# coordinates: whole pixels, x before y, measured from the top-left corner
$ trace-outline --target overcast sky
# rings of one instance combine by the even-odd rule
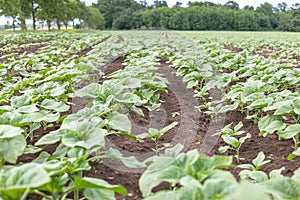
[[[299,3],[299,0],[250,0],[252,1],[246,0],[235,0],[235,3],[236,1],[239,5],[241,9],[242,8],[247,5],[251,5],[252,6],[257,7],[261,4],[265,2],[267,2],[273,4],[273,6],[277,6],[279,2],[280,3],[285,2],[289,5],[287,6],[291,6],[292,4]],[[175,2],[178,1],[184,4],[182,5],[185,6],[186,6],[189,1],[193,2],[198,1],[196,0],[166,0],[168,4],[170,7],[177,3]],[[203,1],[208,1],[216,3],[224,4],[230,0],[202,0]],[[90,5],[93,3],[97,3],[98,0],[81,0],[86,2],[86,5]],[[8,19],[4,17],[0,17],[0,24],[7,24],[5,23],[9,20]],[[152,5],[153,4],[153,0],[146,0],[148,1],[148,5]],[[201,1],[201,0],[197,0],[199,1]]]

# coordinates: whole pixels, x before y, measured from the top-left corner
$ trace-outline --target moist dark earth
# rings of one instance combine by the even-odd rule
[[[181,77],[171,76],[170,74],[176,71],[168,64],[162,60],[160,66],[162,70],[160,73],[164,73],[168,79],[169,83],[168,93],[160,92],[162,103],[161,107],[162,111],[153,114],[144,110],[145,116],[143,117],[138,116],[133,113],[129,115],[136,132],[147,130],[153,123],[160,127],[152,127],[159,128],[170,124],[175,121],[179,124],[163,136],[160,140],[161,143],[170,143],[174,145],[174,141],[176,141],[176,135],[180,134],[185,134],[191,139],[185,147],[185,151],[196,149],[200,152],[204,152],[210,156],[218,154],[219,156],[218,148],[223,145],[222,140],[217,138],[217,142],[211,150],[203,149],[203,142],[204,138],[209,138],[208,131],[212,125],[212,119],[207,115],[202,112],[197,112],[195,108],[188,104],[182,104],[179,96],[172,89],[172,84],[178,85],[182,84],[183,89],[186,85],[182,81]],[[247,140],[240,150],[240,155],[245,160],[234,164],[251,163],[252,159],[261,151],[265,153],[267,159],[272,161],[261,169],[268,173],[274,169],[278,169],[284,166],[283,176],[292,176],[294,171],[299,167],[300,158],[297,158],[292,161],[287,161],[286,158],[292,152],[293,140],[279,140],[275,133],[264,138],[258,135],[259,131],[257,125],[250,120],[246,120],[244,115],[237,111],[230,111],[223,116],[223,125],[231,124],[235,125],[241,120],[245,126],[241,129],[252,134],[252,138]],[[84,176],[94,177],[103,179],[112,184],[118,184],[122,185],[128,190],[129,196],[126,197],[117,195],[117,199],[131,199],[142,199],[142,195],[139,190],[138,182],[143,170],[126,170],[120,163],[116,163],[117,166],[112,167],[106,160],[99,162],[92,162],[90,171],[84,171]],[[106,139],[110,144],[122,151],[126,151],[127,153],[137,155],[141,154],[154,155],[152,150],[155,146],[152,140],[145,140],[143,143],[135,141],[121,135],[111,135]],[[123,64],[124,58],[120,57],[104,67],[102,71],[107,75],[117,70],[125,68]],[[18,162],[30,162],[38,155],[24,155],[19,158]],[[34,141],[28,142],[33,143],[46,133],[41,129],[36,131]],[[44,150],[51,153],[55,150],[57,145],[46,146]],[[186,89],[185,93],[187,98],[193,99],[193,92]],[[169,188],[165,183],[155,188],[156,191]],[[87,103],[85,99],[75,101],[82,107]],[[238,178],[240,169],[229,169]],[[36,200],[41,198],[31,194],[28,199]],[[47,130],[47,132],[59,128],[60,124],[55,124],[53,128]],[[194,98],[193,102],[199,105],[204,103]],[[234,155],[234,152],[228,151],[225,155]],[[174,116],[174,112],[179,112],[180,115]],[[241,50],[238,49],[231,49],[237,52]],[[184,107],[191,107],[186,111]],[[182,133],[182,126],[186,131]],[[186,118],[190,118],[189,122]]]
[[[252,134],[252,138],[248,139],[243,145],[240,150],[240,156],[245,159],[239,163],[234,160],[235,164],[250,163],[257,155],[261,151],[265,153],[267,159],[272,160],[261,169],[267,173],[268,173],[274,169],[285,167],[285,170],[281,173],[286,176],[292,176],[294,171],[298,169],[300,159],[297,158],[292,161],[287,161],[287,156],[292,152],[292,148],[295,143],[291,140],[278,140],[278,136],[274,134],[269,135],[265,138],[258,135],[259,131],[258,126],[249,120],[245,119],[245,115],[237,111],[231,111],[226,113],[224,126],[233,122],[233,126],[242,121],[244,125],[242,129],[243,130]],[[124,186],[131,195],[130,197],[117,196],[117,199],[142,199],[142,198],[138,185],[138,181],[141,174],[139,173],[129,173],[116,170],[102,163],[92,163],[92,169],[84,174],[87,176],[96,177],[104,179],[113,184],[120,184]],[[142,143],[127,139],[126,137],[114,135],[109,138],[118,147],[127,151],[140,152],[149,152],[154,146],[153,142],[149,141]],[[202,140],[205,136],[210,125],[211,120],[209,116],[203,113],[198,113],[199,117],[199,121],[195,122],[198,127],[197,133],[194,138],[188,149],[197,149],[202,152],[201,144]],[[178,101],[175,95],[169,92],[169,94],[162,94],[161,96],[164,103],[161,105],[167,110],[168,116],[166,121],[169,122],[166,125],[170,124],[174,121],[178,121],[180,127],[180,116],[174,118],[171,113],[178,109],[182,105],[178,105]],[[133,122],[141,125],[147,126],[149,123],[149,118],[146,114],[145,117],[136,117],[132,118]],[[174,136],[177,132],[176,128],[169,131],[161,140],[162,143],[171,142]],[[224,144],[220,138],[214,148],[208,154],[209,156],[220,154],[217,149]],[[237,178],[240,171],[240,169],[229,169]],[[160,67],[170,67],[167,63],[162,62]],[[230,151],[223,155],[234,155],[234,152]],[[167,80],[171,83],[178,83],[178,80]],[[185,129],[188,130],[194,127],[190,127],[185,124]],[[155,188],[158,189],[162,189],[166,186],[161,184],[161,188]],[[110,65],[118,69],[118,67],[113,64]],[[118,59],[116,63],[117,64],[121,63]],[[175,78],[181,81],[179,76]]]

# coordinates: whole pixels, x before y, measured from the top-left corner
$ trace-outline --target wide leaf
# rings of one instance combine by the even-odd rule
[[[127,115],[116,112],[114,112],[108,117],[109,121],[108,125],[113,129],[121,131],[130,132],[131,132],[131,122],[128,118]]]
[[[42,107],[46,109],[53,110],[57,112],[64,112],[66,111],[71,107],[65,104],[65,103],[61,101],[57,101],[50,99],[46,99],[42,101],[41,106]]]
[[[289,125],[286,129],[282,131],[278,131],[278,133],[277,134],[281,137],[285,139],[289,139],[295,137],[300,131],[300,124],[292,124],[294,125]]]
[[[40,164],[32,163],[28,163],[20,166],[10,168],[6,169],[0,171],[0,177],[1,181],[0,188],[0,196],[1,196],[5,199],[18,199],[19,196],[28,188],[37,188],[47,183],[51,180],[45,169]]]
[[[11,163],[15,163],[17,159],[23,152],[26,146],[26,141],[24,135],[22,135],[23,131],[21,128],[8,125],[0,125],[0,156],[6,161]]]

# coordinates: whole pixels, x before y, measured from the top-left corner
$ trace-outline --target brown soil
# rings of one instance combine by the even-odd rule
[[[234,53],[238,53],[244,50],[241,48],[234,47],[226,45],[223,47],[228,50],[229,50]]]
[[[0,53],[0,57],[1,57],[8,54],[15,54],[15,56],[13,56],[17,59],[16,60],[20,59],[18,57],[23,54],[25,53],[30,54],[36,53],[39,49],[48,45],[47,43],[43,43],[41,44],[35,45],[27,47],[28,48],[23,48],[23,47],[16,50],[10,52],[6,52]],[[0,63],[9,63],[10,61],[9,59],[5,58],[0,58]]]
[[[190,96],[177,97],[178,93],[183,92],[189,93],[190,95],[194,94],[192,90],[186,90],[186,85],[181,83],[181,77],[176,77],[173,73],[168,73],[167,76],[169,83],[170,81],[168,93],[160,92],[162,103],[160,111],[152,112],[147,112],[145,108],[144,111],[145,117],[138,116],[131,112],[130,117],[133,126],[132,130],[133,134],[140,134],[146,132],[149,127],[160,129],[176,121],[180,123],[176,127],[172,129],[160,139],[160,144],[169,143],[173,144],[178,143],[178,134],[180,139],[181,137],[178,131],[182,131],[180,127],[190,128],[190,134],[192,137],[190,142],[193,142],[197,134],[198,124],[197,117],[189,116],[195,114],[195,112],[189,112],[190,108],[188,104],[181,106],[181,102],[188,101],[183,98],[194,98]],[[99,163],[96,162],[92,163],[92,169],[85,173],[86,176],[96,177],[104,179],[113,184],[121,184],[126,188],[131,195],[127,197],[117,196],[117,199],[142,199],[142,196],[139,190],[138,183],[141,174],[144,170],[136,170],[128,169],[122,166],[121,163],[110,160],[106,160]],[[134,155],[138,160],[142,161],[146,158],[154,155],[153,149],[155,148],[154,142],[149,139],[146,140],[142,143],[129,139],[125,136],[119,135],[112,135],[108,137],[108,145],[113,146],[126,155]],[[103,71],[110,74],[114,68],[116,70],[123,68],[123,65],[115,66],[119,61],[121,65],[120,59],[116,59],[110,66],[109,71],[107,67]],[[175,70],[170,68],[168,64],[162,61],[159,72],[161,73],[174,72]],[[166,185],[162,184],[156,190],[166,189]],[[181,115],[171,116],[173,112],[179,112]],[[186,122],[188,118],[190,122]],[[190,127],[185,127],[190,124]]]
[[[33,45],[26,48],[20,48],[16,50],[14,50],[10,52],[4,52],[0,53],[0,57],[10,54],[15,54],[15,60],[23,59],[24,57],[20,58],[18,57],[21,55],[25,53],[28,54],[32,54],[36,53],[42,48],[48,45],[48,43],[47,42],[51,40],[43,40],[42,43],[37,42],[39,41],[32,42],[30,43],[36,44],[38,45]],[[67,56],[61,60],[61,62],[73,56],[74,56],[74,59],[76,59],[84,56],[93,49],[93,47],[105,41],[111,37],[107,37],[103,39],[86,48],[79,52],[73,53]],[[7,63],[12,62],[7,58],[0,58],[0,63]],[[25,57],[26,58],[26,55]]]
[[[234,126],[240,121],[242,121],[244,125],[242,129],[252,134],[252,138],[246,141],[246,142],[241,148],[240,153],[241,157],[245,159],[239,163],[234,159],[234,164],[250,163],[261,150],[265,153],[267,159],[272,161],[261,169],[268,173],[274,169],[278,169],[284,166],[285,168],[283,175],[289,176],[293,175],[293,173],[299,166],[300,158],[297,158],[292,161],[287,161],[286,158],[292,152],[293,140],[279,140],[275,134],[269,135],[265,138],[258,135],[259,131],[257,125],[251,121],[245,119],[245,116],[238,111],[233,111],[219,117],[219,123],[214,124],[208,116],[202,113],[197,113],[199,121],[197,124],[197,134],[194,135],[193,140],[189,145],[186,150],[196,149],[200,152],[210,155],[220,154],[217,149],[224,144],[218,137],[211,139],[211,135],[224,126],[232,122]],[[130,172],[130,170],[127,172],[120,166],[115,167],[118,163],[101,162],[103,163],[92,163],[92,169],[84,175],[95,177],[102,178],[113,184],[120,184],[126,187],[131,195],[128,197],[118,196],[118,199],[143,199],[139,190],[138,183],[141,171],[136,171]],[[143,143],[129,140],[122,136],[115,135],[108,137],[116,147],[124,150],[140,154],[141,153],[149,152],[153,145],[150,140]],[[171,108],[179,102],[174,97],[170,92],[168,95],[162,95],[162,99],[166,102],[162,106]],[[143,126],[147,127],[149,123],[149,119],[147,116],[144,118],[133,118],[135,123],[141,124]],[[175,134],[178,134],[178,129],[173,129],[163,138],[162,142],[169,142]],[[229,170],[238,178],[238,175],[241,170],[238,168]],[[186,130],[193,128],[192,124],[184,125]],[[234,152],[230,151],[223,155],[234,155]],[[162,185],[156,189],[163,189],[165,185]],[[161,64],[165,67],[170,67],[164,63]],[[180,126],[183,126],[181,120],[179,119]],[[168,117],[171,123],[172,119],[173,118]],[[174,106],[178,110],[179,106]],[[121,168],[121,170],[115,169],[117,168]],[[215,140],[218,143],[214,144]]]
[[[197,129],[192,141],[187,147],[186,150],[196,149],[200,152],[210,155],[218,154],[218,148],[225,144],[217,137],[211,140],[211,135],[224,126],[232,122],[235,126],[240,121],[242,121],[244,125],[242,129],[252,134],[252,138],[246,141],[240,151],[240,156],[246,159],[239,163],[234,160],[235,164],[247,163],[251,163],[252,159],[262,150],[265,154],[267,159],[272,161],[261,169],[268,173],[274,169],[278,169],[284,166],[285,168],[283,174],[290,177],[299,166],[300,157],[295,159],[296,160],[290,162],[286,160],[288,154],[292,152],[293,141],[289,140],[279,141],[275,133],[264,138],[258,135],[259,131],[257,125],[250,120],[246,120],[244,115],[237,111],[233,111],[219,117],[219,123],[214,124],[210,118],[203,113],[192,113],[198,116]],[[141,170],[127,170],[120,166],[121,163],[105,161],[100,163],[92,162],[92,169],[84,174],[85,175],[104,179],[113,184],[121,184],[129,191],[130,195],[129,197],[118,196],[117,199],[142,199],[142,198],[138,185],[138,181],[140,176]],[[114,146],[122,150],[128,151],[135,155],[149,153],[153,147],[153,143],[149,140],[142,143],[127,139],[126,137],[118,135],[113,135],[108,138]],[[179,107],[183,104],[177,104],[181,101],[171,92],[168,94],[162,94],[162,100],[165,102],[161,105],[167,110],[167,120],[165,126],[178,119],[180,127],[184,127],[186,131],[194,128],[194,124],[182,124],[182,118],[173,118],[169,115],[175,110],[183,110]],[[133,122],[141,126],[148,127],[150,122],[148,114],[144,118],[136,116],[132,118]],[[171,142],[174,137],[174,134],[178,134],[178,126],[177,129],[173,129],[162,138],[161,142]],[[238,167],[237,169],[229,169],[237,178],[240,171]],[[157,190],[164,189],[166,185],[162,185],[157,188]],[[167,79],[172,83],[177,83],[178,80]],[[163,68],[168,68],[168,64],[162,63]],[[229,152],[223,155],[234,155],[234,152]],[[187,97],[192,99],[192,96]],[[168,110],[173,108],[173,111]]]
[[[281,48],[277,48],[265,46],[261,46],[257,48],[258,49],[251,52],[256,55],[263,56],[265,58],[270,58],[271,56],[275,59],[280,57],[280,53],[281,55],[283,53]],[[224,49],[230,50],[233,53],[238,53],[240,52],[244,50],[241,48],[233,47],[228,45],[224,45]],[[300,68],[300,57],[295,54],[294,53],[293,59],[297,61],[296,62],[295,66],[296,68]],[[271,54],[276,51],[277,53],[277,55],[273,56]],[[281,64],[286,63],[284,62],[280,62]]]
[[[74,59],[76,59],[84,56],[93,49],[93,47],[103,42],[104,42],[110,38],[110,37],[111,36],[107,37],[101,40],[86,48],[80,52],[75,53],[68,55],[67,59],[68,58],[69,58],[75,55]]]
[[[262,169],[267,172],[284,166],[286,170],[282,173],[290,177],[299,166],[300,157],[290,162],[286,160],[287,155],[292,152],[293,140],[283,140],[279,141],[275,135],[269,135],[265,138],[258,136],[258,126],[249,120],[246,120],[244,115],[237,111],[228,112],[226,115],[219,115],[212,119],[202,112],[197,112],[193,107],[202,103],[193,98],[193,90],[186,89],[186,84],[181,82],[181,77],[176,77],[174,73],[176,71],[162,60],[160,67],[159,72],[165,75],[169,82],[167,94],[160,92],[162,101],[161,109],[154,112],[148,112],[144,109],[145,117],[136,116],[133,112],[129,115],[132,122],[133,129],[133,134],[140,134],[145,132],[150,127],[159,129],[175,121],[179,123],[176,127],[163,136],[160,141],[162,143],[170,143],[174,146],[177,142],[185,145],[184,151],[195,149],[202,153],[210,155],[218,154],[218,148],[224,144],[217,136],[213,137],[211,136],[226,125],[232,122],[236,124],[241,120],[244,125],[242,129],[252,134],[252,138],[246,141],[240,151],[240,156],[246,159],[240,163],[251,163],[251,161],[261,150],[265,153],[268,159],[273,160]],[[102,160],[99,162],[92,162],[90,171],[83,172],[85,176],[101,178],[112,184],[120,184],[124,186],[131,195],[127,197],[117,195],[117,199],[143,199],[139,190],[138,181],[143,170],[128,169],[119,162],[111,160]],[[107,145],[118,149],[127,156],[134,155],[141,161],[153,154],[154,143],[150,140],[146,140],[142,143],[130,139],[121,135],[112,135],[107,138]],[[120,58],[100,70],[107,75],[117,70],[125,68],[122,64],[124,58]],[[239,169],[231,169],[230,171],[238,178]],[[211,95],[218,99],[218,91],[212,91]],[[163,184],[156,188],[156,190],[165,189],[167,185]],[[172,116],[174,113],[179,111],[180,115]],[[233,152],[229,152],[224,155],[233,155]],[[103,79],[98,82],[103,82]]]
[[[287,161],[287,157],[293,150],[292,148],[294,144],[293,140],[278,140],[278,136],[275,134],[270,134],[265,137],[259,136],[259,130],[257,124],[250,120],[245,119],[245,115],[240,113],[239,111],[231,111],[226,114],[225,125],[229,124],[233,122],[233,127],[241,121],[243,122],[243,127],[240,129],[243,130],[247,133],[251,133],[251,138],[247,140],[242,146],[240,150],[240,157],[246,159],[237,164],[236,159],[234,159],[236,165],[245,163],[250,164],[260,151],[265,152],[266,159],[271,160],[271,162],[265,165],[261,170],[267,173],[275,169],[280,169],[281,167],[285,167],[285,170],[281,173],[286,176],[292,176],[294,171],[299,168],[300,157],[295,158],[293,161]],[[212,151],[211,155],[215,154],[219,154],[217,149],[221,146],[226,145],[221,141],[223,140],[219,138],[218,143]],[[238,168],[230,170],[237,178],[241,169]],[[235,152],[231,151],[224,153],[224,155],[235,155]]]

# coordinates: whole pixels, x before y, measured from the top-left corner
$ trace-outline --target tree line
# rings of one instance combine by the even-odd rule
[[[229,1],[223,5],[214,3],[208,1],[202,2],[190,2],[187,7],[182,7],[182,3],[177,1],[176,5],[171,8],[168,6],[166,1],[160,1],[156,0],[153,5],[147,5],[147,1],[141,0],[139,2],[132,0],[98,0],[98,3],[92,5],[96,8],[103,14],[105,21],[105,29],[134,29],[155,27],[176,30],[224,30],[247,31],[273,30],[288,31],[300,31],[300,4],[296,4],[289,6],[284,2],[275,7],[271,4],[267,3],[263,3],[255,9],[251,6],[246,6],[241,9],[235,1]]]
[[[70,22],[74,25],[75,19],[77,19],[81,26],[87,27],[95,29],[100,29],[104,28],[104,17],[97,8],[90,6],[86,6],[85,3],[78,0],[0,0],[0,15],[12,18],[12,26],[14,30],[18,24],[22,30],[27,30],[26,19],[31,19],[32,23],[33,29],[36,30],[36,25],[37,21],[48,24],[47,25],[49,31],[53,23],[56,23],[58,29],[60,30],[63,25],[67,28]]]
[[[175,6],[169,8],[165,0],[155,0],[153,5],[148,5],[146,0],[99,0],[91,6],[86,6],[85,3],[79,0],[0,0],[0,14],[14,19],[12,25],[15,29],[16,23],[20,25],[23,30],[26,30],[26,19],[31,19],[33,23],[33,29],[36,29],[36,25],[37,21],[48,24],[47,25],[49,31],[54,22],[59,30],[63,24],[66,28],[71,22],[74,26],[74,21],[79,21],[80,26],[96,29],[125,29],[158,28],[176,30],[224,30],[247,31],[268,31],[272,30],[289,31],[300,31],[300,4],[287,5],[284,1],[276,7],[268,3],[263,3],[258,7],[246,6],[241,9],[235,1],[229,1],[224,4],[217,4],[209,1],[197,2],[189,2],[188,7],[182,7],[182,4],[178,0]]]

